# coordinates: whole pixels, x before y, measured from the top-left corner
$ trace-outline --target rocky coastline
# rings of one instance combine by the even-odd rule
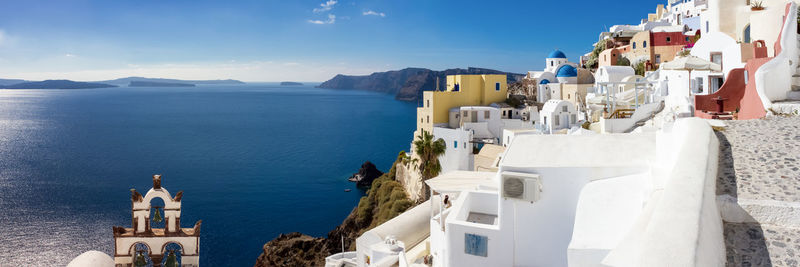
[[[264,245],[262,253],[256,260],[255,267],[289,266],[325,266],[325,257],[342,252],[342,242],[346,251],[355,251],[355,239],[365,232],[400,214],[414,205],[406,193],[403,187],[396,179],[397,168],[405,152],[401,152],[389,171],[385,173],[381,172],[369,161],[362,164],[361,168],[348,179],[357,183],[359,187],[368,187],[367,195],[361,198],[358,204],[343,221],[324,237],[314,237],[297,232],[282,234]]]

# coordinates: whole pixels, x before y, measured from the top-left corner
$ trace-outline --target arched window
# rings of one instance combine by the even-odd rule
[[[162,252],[163,258],[162,256],[161,266],[181,266],[182,252],[183,248],[180,244],[171,242],[164,245],[164,247],[161,252]]]
[[[632,45],[632,49],[636,49],[636,42],[633,42]]]
[[[154,265],[150,257],[151,253],[151,250],[149,246],[143,243],[135,243],[130,250],[130,254],[132,257],[132,266],[143,266],[150,267],[154,266]]]

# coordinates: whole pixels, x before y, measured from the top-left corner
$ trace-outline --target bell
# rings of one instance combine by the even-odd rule
[[[167,267],[178,267],[177,259],[175,253],[174,255],[174,250],[170,250],[165,264],[164,266]]]
[[[154,222],[158,222],[158,223],[162,222],[162,218],[160,214],[159,208],[156,208],[153,220]]]
[[[138,251],[135,262],[134,261],[134,266],[141,267],[143,267],[147,265],[147,262],[142,252],[143,251]]]

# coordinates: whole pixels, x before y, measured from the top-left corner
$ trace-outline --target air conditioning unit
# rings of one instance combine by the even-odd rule
[[[502,194],[505,199],[516,199],[524,201],[528,201],[532,203],[537,201],[541,198],[542,186],[540,175],[534,174],[511,172],[503,172],[501,175],[502,178],[501,189]]]

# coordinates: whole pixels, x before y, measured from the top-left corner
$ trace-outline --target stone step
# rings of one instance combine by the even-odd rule
[[[794,91],[800,91],[800,85],[798,85],[795,83],[793,83],[791,87],[791,90]]]
[[[791,81],[793,86],[800,85],[800,75],[796,75],[798,76],[793,75],[791,79]]]
[[[792,101],[800,101],[800,91],[792,90],[794,91],[787,92],[787,100]]]

